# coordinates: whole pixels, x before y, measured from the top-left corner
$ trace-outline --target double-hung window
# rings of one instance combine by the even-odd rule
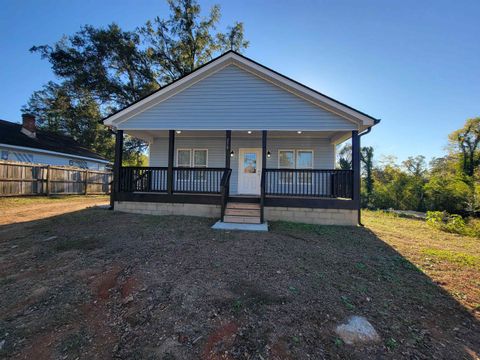
[[[207,168],[208,150],[206,149],[193,149],[193,167],[196,168]],[[194,179],[198,181],[205,181],[206,179],[206,172],[204,171],[197,171],[197,169],[194,173]]]
[[[296,169],[313,169],[313,150],[296,150]],[[312,184],[312,172],[300,172],[298,178],[298,182],[304,184]]]
[[[177,149],[177,168],[207,168],[208,164],[208,149]],[[178,173],[178,180],[190,180],[190,174],[193,172],[188,170],[183,171],[180,169]],[[193,170],[194,175],[193,180],[205,180],[205,171],[199,171]]]
[[[189,168],[191,167],[192,159],[192,153],[191,149],[177,149],[177,167],[180,168]],[[184,181],[186,181],[190,179],[190,171],[186,170],[179,169],[177,176],[177,180]]]
[[[279,150],[278,155],[278,169],[313,169],[313,150]],[[299,172],[297,178],[297,182],[304,184],[312,184],[312,174],[309,172]],[[284,183],[289,184],[293,182],[294,178],[294,171],[290,172],[284,172],[280,173],[280,183]]]
[[[278,161],[279,169],[295,169],[295,150],[279,150]],[[287,172],[280,172],[280,183],[287,184],[292,183],[293,179],[293,172],[285,171]]]

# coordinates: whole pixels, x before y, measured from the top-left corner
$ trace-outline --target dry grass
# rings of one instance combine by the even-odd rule
[[[394,248],[404,257],[413,263],[434,281],[445,289],[456,299],[472,311],[480,311],[480,239],[445,232],[428,226],[425,221],[405,218],[381,212],[363,211],[363,220],[365,225],[373,231],[380,239]]]
[[[87,200],[95,199],[108,201],[109,196],[105,195],[86,195],[88,196],[80,195],[57,195],[48,197],[44,196],[34,196],[12,197],[0,197],[0,210],[6,209],[17,208],[20,206],[41,204],[40,205],[55,203],[65,201],[73,202],[77,202]]]

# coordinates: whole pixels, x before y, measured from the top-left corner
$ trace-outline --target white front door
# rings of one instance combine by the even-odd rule
[[[262,163],[261,149],[254,148],[252,149],[239,149],[239,163],[238,186],[238,193],[243,194],[260,195],[260,187]]]

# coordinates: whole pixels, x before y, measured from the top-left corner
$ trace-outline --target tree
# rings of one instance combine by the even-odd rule
[[[240,51],[248,46],[248,41],[244,41],[243,30],[243,24],[236,22],[233,26],[229,27],[227,33],[212,33],[220,19],[220,9],[218,5],[214,5],[207,17],[200,17],[201,7],[195,0],[169,0],[171,15],[167,21],[157,17],[152,21],[148,21],[139,31],[147,47],[146,54],[152,63],[160,83],[170,82],[189,73],[211,59],[216,54],[230,50]]]
[[[350,143],[346,143],[338,152],[337,158],[338,166],[343,170],[351,170],[352,168],[352,147]]]
[[[362,147],[361,152],[361,160],[364,166],[365,180],[365,186],[364,207],[371,207],[371,197],[373,193],[374,183],[372,174],[373,170],[373,157],[374,151],[373,147]]]
[[[434,173],[425,185],[426,207],[429,210],[447,211],[451,213],[464,213],[472,196],[472,192],[470,186],[468,185],[457,176],[450,174],[440,176]]]
[[[421,211],[425,211],[425,192],[424,187],[427,181],[426,175],[427,173],[427,166],[424,155],[419,155],[414,157],[408,157],[404,162],[403,160],[402,165],[406,170],[406,171],[409,176],[409,180],[406,191],[407,191],[413,195],[414,210]]]
[[[479,164],[479,157],[480,133],[480,117],[476,117],[467,120],[463,127],[453,132],[449,135],[449,139],[453,146],[461,152],[462,158],[462,169],[465,175],[471,177],[474,175],[475,171]]]
[[[364,194],[362,197],[362,206],[366,207],[370,207],[370,199],[373,192],[374,181],[372,176],[373,164],[373,157],[374,151],[372,147],[362,147],[360,153],[360,159],[363,166],[363,172],[365,180],[364,184]],[[352,170],[352,148],[351,144],[345,144],[338,152],[337,161],[340,169],[347,170]]]
[[[59,83],[49,83],[32,95],[23,111],[33,113],[39,120],[39,125],[49,130],[73,136],[84,145],[96,149],[102,148],[98,141],[104,141],[104,134],[110,134],[103,130],[99,130],[98,121],[109,114],[149,94],[164,85],[192,71],[223,51],[230,49],[240,51],[248,46],[248,42],[244,40],[242,23],[235,23],[224,33],[216,31],[220,16],[220,7],[214,6],[207,17],[202,17],[200,5],[194,0],[169,0],[170,16],[166,21],[158,17],[133,31],[124,31],[115,23],[103,28],[96,28],[88,25],[83,27],[74,35],[64,38],[52,45],[32,46],[31,51],[39,54],[51,64],[53,72],[60,81]],[[133,159],[145,151],[145,143],[135,139],[126,139],[127,156],[134,152]],[[111,159],[113,155],[113,149],[110,145],[100,153]],[[81,114],[88,117],[88,122],[84,119],[83,126],[76,125]],[[91,136],[91,132],[103,134]],[[85,106],[91,110],[87,113]]]

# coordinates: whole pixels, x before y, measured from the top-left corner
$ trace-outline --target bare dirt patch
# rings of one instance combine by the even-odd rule
[[[106,196],[65,196],[63,197],[54,197],[50,198],[42,197],[10,198],[0,198],[0,212],[2,215],[0,218],[0,225],[4,225],[8,224],[42,219],[68,212],[72,212],[84,209],[88,207],[104,205],[109,205],[109,198]]]
[[[442,359],[476,358],[480,350],[480,328],[474,290],[461,290],[470,298],[465,302],[436,282],[436,267],[426,275],[422,248],[419,244],[405,239],[410,232],[417,233],[415,220],[397,221],[392,217],[382,219],[382,214],[367,214],[365,219],[370,228],[329,227],[273,223],[269,233],[229,232],[210,230],[215,220],[183,217],[158,217],[118,213],[99,209],[88,209],[23,223],[0,226],[0,262],[3,266],[0,278],[0,342],[4,341],[0,357],[19,359],[229,359],[362,359],[366,358],[413,359],[433,358]],[[380,342],[352,346],[346,344],[335,334],[335,328],[353,315],[365,316],[379,334]],[[428,246],[440,246],[439,235],[422,228]],[[472,243],[460,245],[457,238],[456,252],[476,248]],[[449,282],[465,273],[450,271]],[[390,220],[391,232],[381,225]],[[468,272],[478,271],[476,267],[467,267]],[[467,286],[476,287],[473,279]],[[442,267],[444,272],[454,268]]]

